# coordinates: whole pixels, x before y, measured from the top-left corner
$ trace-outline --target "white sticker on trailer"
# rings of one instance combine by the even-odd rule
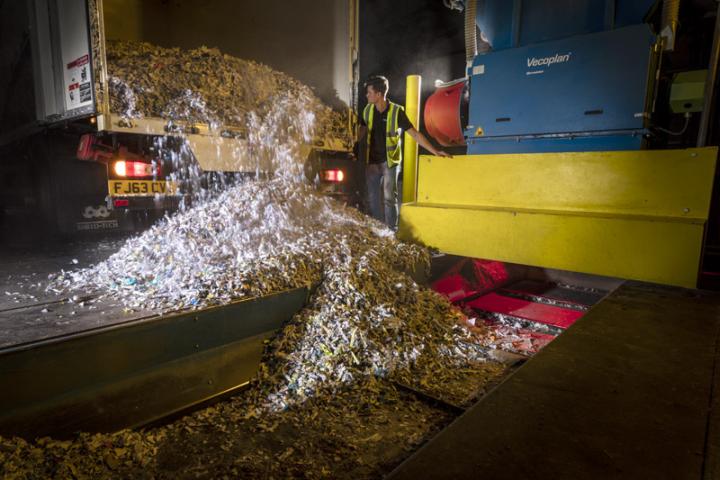
[[[473,75],[480,75],[485,73],[485,65],[483,64],[481,65],[477,65],[473,67],[472,71]]]
[[[66,109],[71,110],[93,104],[90,69],[89,56],[90,55],[86,54],[66,64],[65,74],[66,98]]]

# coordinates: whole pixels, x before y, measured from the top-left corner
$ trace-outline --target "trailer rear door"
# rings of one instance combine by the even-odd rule
[[[73,119],[95,113],[94,94],[88,16],[87,0],[30,0],[31,35],[37,120],[44,123]]]

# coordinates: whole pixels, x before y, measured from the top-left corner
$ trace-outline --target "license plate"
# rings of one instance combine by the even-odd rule
[[[152,196],[156,194],[167,195],[173,195],[177,193],[177,186],[176,182],[166,181],[134,180],[108,180],[108,189],[110,196],[119,196],[123,197],[130,196]]]

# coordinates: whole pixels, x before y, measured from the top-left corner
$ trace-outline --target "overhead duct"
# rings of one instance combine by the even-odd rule
[[[680,0],[666,0],[663,2],[661,23],[662,21],[660,36],[664,38],[664,51],[673,51],[679,22],[679,18]]]
[[[477,0],[467,0],[465,7],[465,20],[464,24],[466,59],[466,64],[470,66],[474,58],[478,54],[477,41],[477,31],[476,16]]]
[[[477,16],[478,8],[482,14],[484,7],[484,0],[480,0],[480,4],[478,6],[478,0],[466,0],[465,5],[465,23],[464,28],[465,32],[466,64],[468,67],[472,64],[473,58],[478,54],[490,51],[492,47],[485,38],[477,23]]]

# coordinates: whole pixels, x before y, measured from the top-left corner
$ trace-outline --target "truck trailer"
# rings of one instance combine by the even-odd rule
[[[0,61],[4,99],[0,113],[0,146],[3,150],[0,216],[8,227],[31,224],[37,231],[67,234],[102,231],[132,231],[145,225],[184,202],[190,188],[207,188],[209,183],[257,173],[257,165],[247,149],[247,139],[233,132],[232,126],[220,129],[205,123],[147,116],[130,118],[123,112],[113,111],[107,60],[108,41],[146,42],[164,48],[177,47],[187,50],[207,46],[236,57],[263,63],[307,83],[324,103],[347,115],[347,135],[315,139],[302,147],[301,156],[308,159],[306,171],[326,193],[348,201],[355,174],[348,161],[357,78],[357,2],[295,2],[291,5],[261,2],[214,2],[211,8],[190,2],[92,0],[34,1],[7,3],[2,6],[3,47]],[[179,185],[178,157],[183,168],[203,173],[201,184]]]

